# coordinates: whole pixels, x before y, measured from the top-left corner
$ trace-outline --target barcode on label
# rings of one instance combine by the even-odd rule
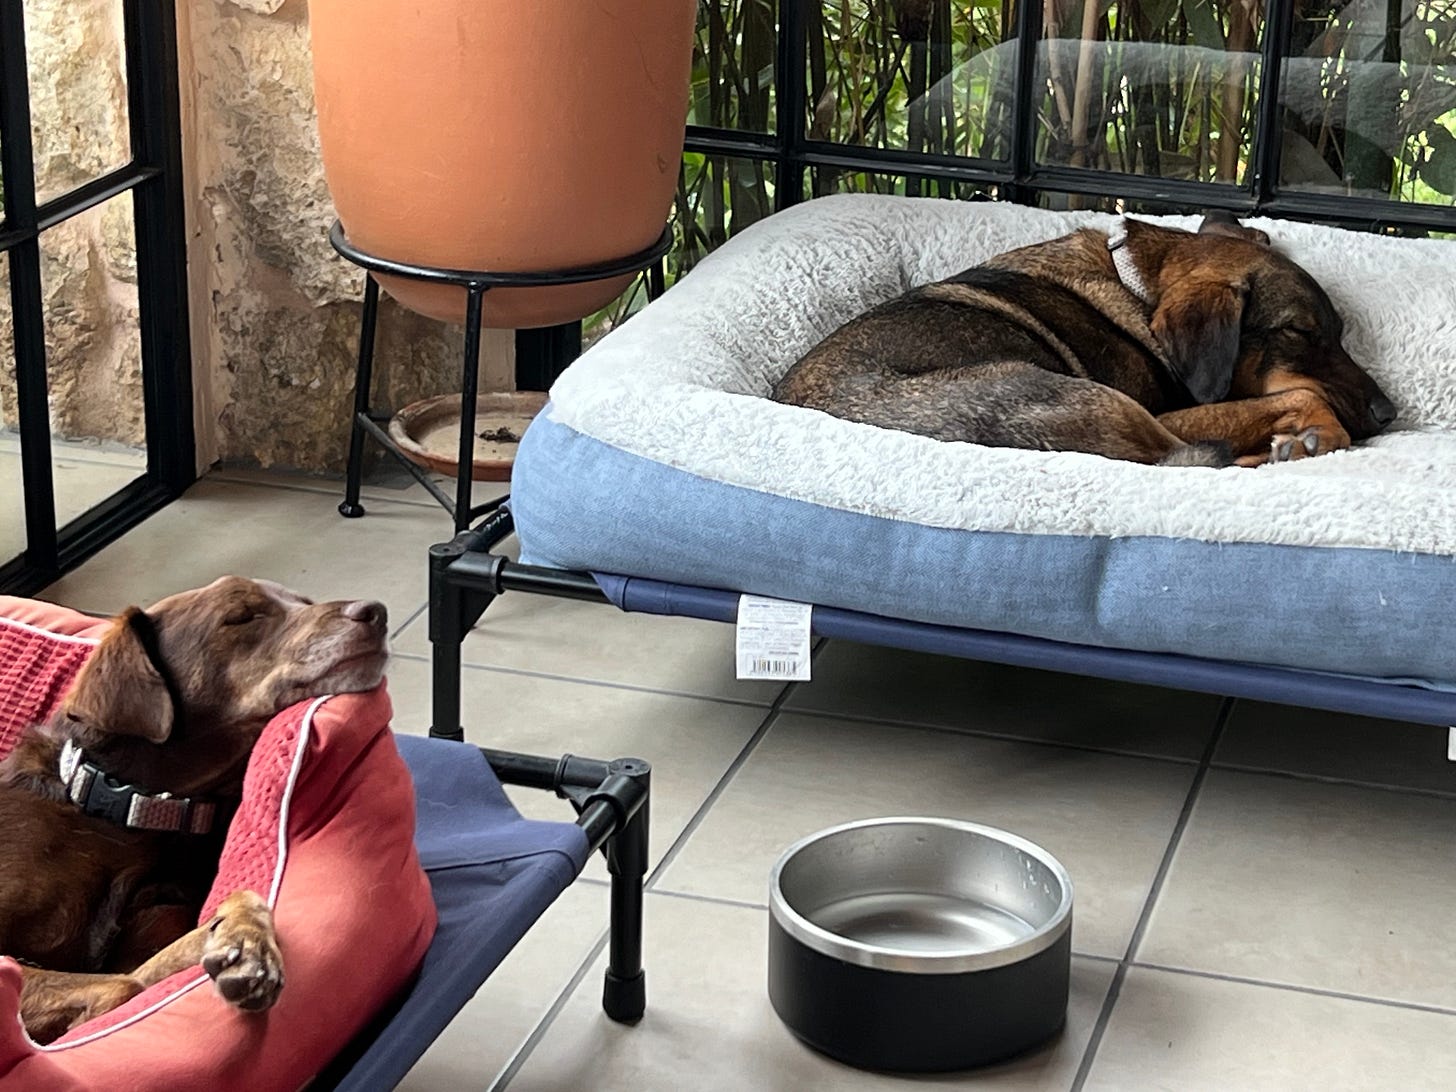
[[[751,667],[754,673],[769,676],[793,676],[799,671],[799,661],[795,659],[768,659],[756,658],[751,661]]]

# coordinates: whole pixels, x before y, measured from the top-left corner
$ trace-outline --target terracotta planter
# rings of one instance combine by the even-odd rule
[[[462,269],[541,271],[616,259],[649,246],[662,230],[675,190],[684,131],[696,5],[690,0],[310,0],[309,13],[324,173],[349,239],[365,250],[395,260]],[[631,281],[624,279],[545,289],[493,289],[485,294],[486,325],[525,328],[573,320],[604,306]],[[381,283],[400,303],[433,317],[459,320],[464,314],[464,290],[381,277]]]

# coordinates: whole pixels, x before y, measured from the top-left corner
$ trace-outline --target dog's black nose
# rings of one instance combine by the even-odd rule
[[[1382,428],[1394,421],[1398,414],[1397,408],[1390,400],[1382,395],[1373,399],[1370,405],[1370,416],[1377,428]]]
[[[346,618],[366,624],[382,628],[387,622],[387,608],[381,602],[360,600],[351,602],[344,607],[342,612]]]

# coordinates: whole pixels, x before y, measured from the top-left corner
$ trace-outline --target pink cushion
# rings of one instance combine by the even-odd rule
[[[18,1022],[20,969],[12,960],[0,958],[0,1083],[33,1092],[104,1087],[115,1092],[176,1088],[259,1090],[298,1088],[327,1063],[414,974],[435,930],[435,909],[414,849],[413,787],[389,729],[391,709],[384,686],[373,691],[299,703],[272,719],[255,748],[246,774],[243,803],[229,828],[220,869],[202,916],[233,890],[248,887],[266,897],[275,911],[286,981],[278,1003],[265,1014],[241,1014],[220,1000],[200,967],[180,973],[45,1048],[31,1042]],[[107,623],[46,604],[0,596],[0,754],[7,753],[22,725],[49,716]]]

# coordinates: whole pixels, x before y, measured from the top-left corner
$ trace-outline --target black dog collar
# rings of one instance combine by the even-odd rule
[[[84,753],[74,740],[67,739],[63,745],[59,765],[59,772],[68,798],[85,813],[131,829],[206,834],[212,830],[218,813],[216,802],[174,796],[170,793],[148,794],[129,784],[120,783],[91,762],[86,761]]]

